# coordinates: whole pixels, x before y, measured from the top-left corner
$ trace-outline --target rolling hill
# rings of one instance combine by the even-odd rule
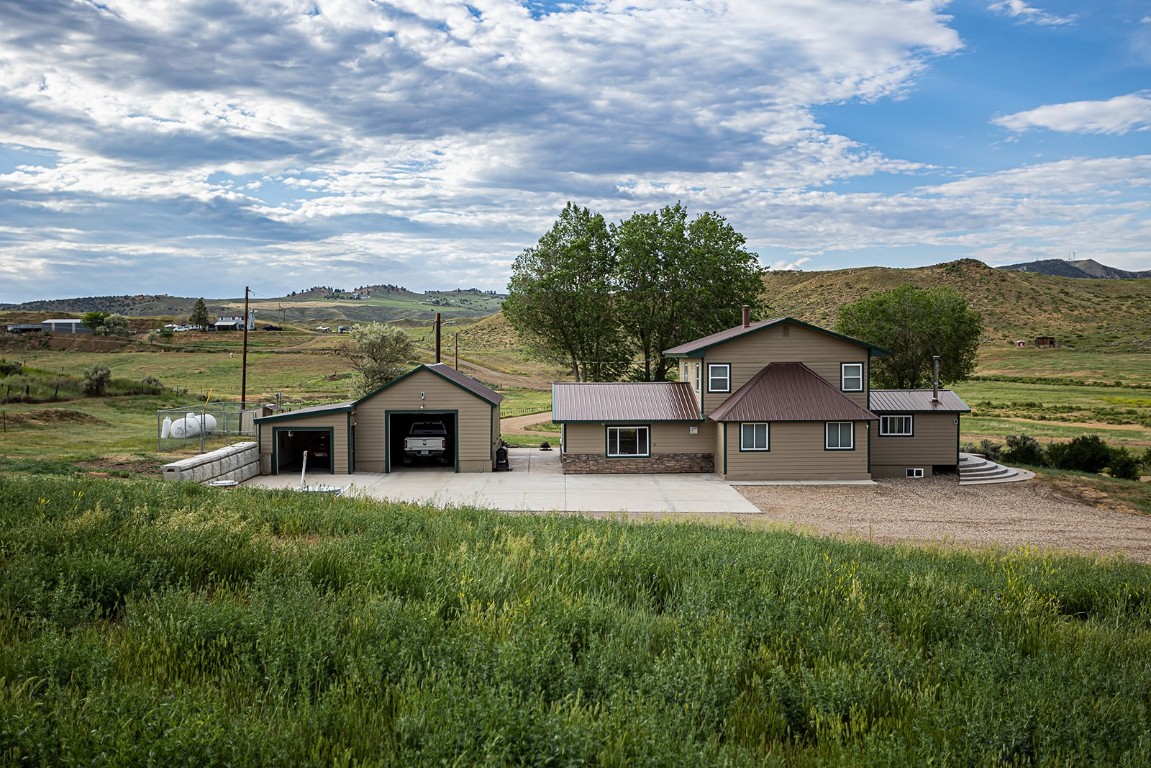
[[[1085,279],[1132,279],[1151,278],[1151,270],[1136,272],[1132,272],[1104,265],[1091,259],[1081,260],[1067,260],[1049,259],[998,267],[1004,270],[1036,273],[1062,277]]]
[[[1055,336],[1060,344],[1087,349],[1102,348],[1130,350],[1151,349],[1151,279],[1110,280],[1106,279],[1077,279],[991,268],[976,260],[966,259],[928,267],[909,269],[875,267],[819,272],[771,272],[765,277],[766,299],[772,316],[790,315],[823,327],[835,328],[840,307],[871,294],[909,283],[922,288],[945,286],[958,291],[984,318],[984,343],[1000,343],[1040,336]]]

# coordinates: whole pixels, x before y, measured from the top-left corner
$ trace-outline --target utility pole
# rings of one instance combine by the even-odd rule
[[[441,363],[441,313],[436,311],[435,316],[435,363]]]
[[[243,341],[242,364],[241,405],[241,411],[246,410],[246,373],[248,345],[249,305],[249,300],[250,288],[245,286],[245,294],[243,324]]]

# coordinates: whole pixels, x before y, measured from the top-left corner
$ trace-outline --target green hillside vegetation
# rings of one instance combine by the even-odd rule
[[[631,524],[558,517],[516,517],[465,509],[441,510],[286,492],[226,491],[155,481],[84,480],[5,474],[0,477],[0,733],[5,763],[57,765],[601,765],[606,766],[1139,765],[1151,751],[1151,666],[1151,567],[1017,552],[944,553],[693,524]]]
[[[766,297],[774,316],[791,315],[822,327],[835,328],[839,307],[871,294],[908,284],[923,288],[945,286],[958,291],[985,320],[984,346],[1001,346],[1019,340],[1033,341],[1036,336],[1054,336],[1059,344],[1082,350],[1151,351],[1151,329],[1146,321],[1151,314],[1151,279],[1126,280],[1076,279],[994,269],[970,259],[923,268],[899,269],[876,267],[819,272],[769,272],[765,278]]]

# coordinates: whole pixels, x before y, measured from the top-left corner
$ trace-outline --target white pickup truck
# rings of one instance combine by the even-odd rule
[[[448,432],[443,422],[414,422],[411,427],[408,436],[404,439],[403,448],[405,465],[411,463],[413,459],[437,459],[446,462],[448,458],[447,451]]]

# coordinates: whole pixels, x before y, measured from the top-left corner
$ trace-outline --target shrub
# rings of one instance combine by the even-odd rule
[[[1107,469],[1111,477],[1120,479],[1139,480],[1140,459],[1134,455],[1124,447],[1112,447],[1110,451],[1110,457]]]
[[[142,380],[140,385],[142,393],[147,394],[159,394],[163,392],[164,386],[158,378],[151,376],[147,376]]]
[[[103,364],[96,364],[84,372],[83,390],[86,395],[93,396],[99,396],[103,395],[111,379],[111,373],[107,366]]]
[[[1001,455],[1002,460],[1006,462],[1040,466],[1044,465],[1044,452],[1042,447],[1035,438],[1026,434],[1006,436],[1006,448]]]
[[[1051,444],[1047,451],[1048,464],[1058,469],[1098,473],[1111,462],[1111,452],[1107,445],[1096,435],[1077,437],[1065,444]]]
[[[1144,468],[1151,470],[1151,446],[1144,451],[1141,459],[1141,463]]]
[[[17,376],[21,375],[23,372],[23,368],[22,363],[16,361],[10,362],[4,359],[0,359],[0,377]]]
[[[990,440],[982,439],[980,443],[979,453],[983,454],[986,458],[992,461],[998,461],[1002,450],[1002,446]]]

